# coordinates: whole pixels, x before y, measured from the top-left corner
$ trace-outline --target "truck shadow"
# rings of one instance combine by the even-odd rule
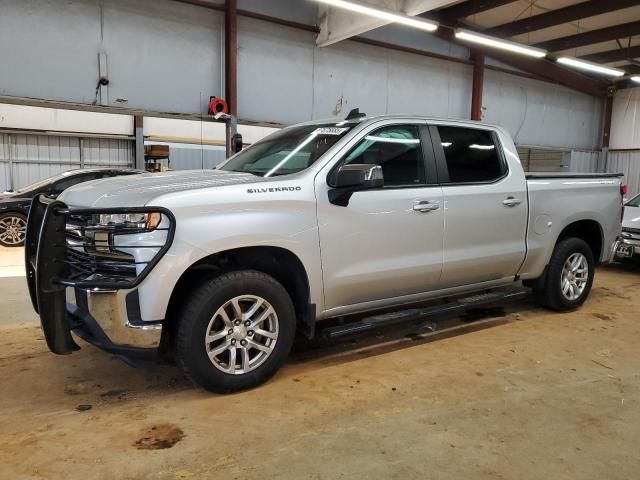
[[[429,320],[398,325],[334,340],[323,339],[321,330],[312,341],[300,338],[296,341],[288,362],[291,365],[300,365],[320,363],[324,366],[338,365],[365,358],[381,355],[462,335],[508,324],[520,320],[519,311],[530,311],[537,307],[532,303],[522,301],[505,306],[476,308],[461,316],[442,316]],[[327,322],[328,327],[336,322]],[[358,320],[354,318],[348,321]]]

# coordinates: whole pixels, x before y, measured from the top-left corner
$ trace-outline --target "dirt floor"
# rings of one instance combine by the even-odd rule
[[[25,279],[4,279],[0,287],[14,324],[0,325],[0,479],[279,479],[550,479],[632,479],[640,472],[640,270],[617,266],[599,270],[591,297],[581,310],[568,314],[551,314],[527,302],[484,313],[453,331],[428,335],[419,327],[337,343],[299,346],[284,369],[264,387],[240,394],[218,397],[195,388],[173,367],[132,368],[88,345],[73,356],[60,357],[49,354],[25,296],[19,296]]]

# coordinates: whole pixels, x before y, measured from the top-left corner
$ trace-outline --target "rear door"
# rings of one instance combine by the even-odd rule
[[[438,288],[442,265],[442,241],[444,222],[441,187],[437,185],[434,159],[426,122],[399,120],[371,127],[346,147],[346,152],[336,161],[319,173],[316,178],[316,190],[326,309],[332,309],[426,292]],[[332,173],[342,164],[376,164],[382,167],[385,181],[384,188],[356,192],[350,198],[347,206],[334,205],[328,201]]]
[[[501,279],[515,276],[524,259],[526,248],[525,243],[527,212],[526,180],[521,168],[510,168],[502,150],[498,134],[494,131],[480,126],[432,125],[430,129],[436,155],[439,182],[442,187],[444,203],[445,225],[441,287],[445,288]]]

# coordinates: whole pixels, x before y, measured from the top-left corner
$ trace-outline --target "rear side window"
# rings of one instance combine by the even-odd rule
[[[365,137],[349,154],[344,161],[344,164],[368,164],[381,165],[383,172],[385,186],[393,186],[391,187],[422,185],[426,183],[425,168],[418,127],[414,126],[390,126],[376,130]]]
[[[491,131],[470,128],[443,126],[437,126],[448,169],[450,183],[483,183],[492,182],[502,177],[506,172],[506,166],[499,155],[498,146]]]

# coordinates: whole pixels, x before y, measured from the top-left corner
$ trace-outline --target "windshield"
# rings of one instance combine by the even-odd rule
[[[640,207],[640,195],[637,195],[629,201],[627,202],[626,206],[633,207]]]
[[[218,168],[222,170],[249,173],[260,176],[268,177],[292,174],[306,169],[321,157],[327,150],[341,139],[354,125],[342,123],[319,124],[299,126],[286,128],[267,137],[241,152]]]

